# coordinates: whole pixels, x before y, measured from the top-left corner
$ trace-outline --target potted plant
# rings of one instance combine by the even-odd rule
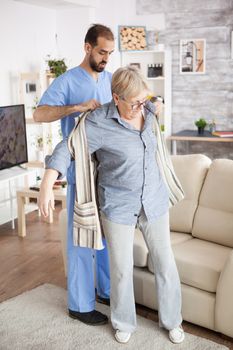
[[[41,162],[43,162],[44,161],[44,157],[43,146],[44,145],[43,138],[41,135],[37,135],[36,137],[35,144],[37,151],[37,160]]]
[[[42,150],[43,148],[43,137],[41,136],[37,136],[36,141],[36,145],[37,149]]]
[[[49,132],[46,136],[46,141],[45,139],[47,147],[47,151],[50,155],[52,152],[52,136]]]
[[[41,184],[42,180],[40,176],[36,176],[36,185],[39,187]]]
[[[67,67],[65,63],[65,59],[51,59],[48,54],[48,58],[46,62],[47,62],[49,70],[49,73],[53,74],[56,78],[57,77],[67,71]]]
[[[34,99],[34,105],[32,107],[32,112],[34,112],[38,105],[39,101],[38,97],[36,96]]]
[[[198,134],[203,134],[204,132],[204,130],[207,124],[206,120],[203,118],[201,118],[195,121],[195,125],[197,126],[198,130]]]

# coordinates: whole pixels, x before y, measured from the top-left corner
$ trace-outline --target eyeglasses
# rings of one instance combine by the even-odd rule
[[[142,101],[138,101],[134,103],[133,104],[127,101],[122,97],[119,98],[122,100],[130,106],[132,111],[135,111],[139,109],[145,105],[148,100],[148,98],[146,98],[146,99]]]

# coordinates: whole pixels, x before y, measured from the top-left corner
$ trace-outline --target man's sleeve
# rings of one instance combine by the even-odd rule
[[[41,99],[39,102],[39,106],[43,105],[58,106],[63,106],[67,104],[66,101],[66,96],[68,92],[68,88],[66,80],[62,77],[61,76],[57,78],[56,78],[43,94]]]

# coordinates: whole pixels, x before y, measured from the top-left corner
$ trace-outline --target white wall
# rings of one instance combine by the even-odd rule
[[[83,44],[84,36],[89,26],[93,23],[102,23],[111,27],[117,39],[118,29],[118,25],[146,25],[147,29],[164,29],[164,14],[160,13],[151,15],[136,15],[136,0],[100,0],[98,8],[76,7],[77,8],[55,10],[13,1],[14,0],[1,0],[0,5],[0,41],[1,45],[0,66],[0,105],[5,105],[18,103],[18,91],[17,78],[20,72],[44,71],[46,56],[49,54],[55,58],[65,58],[67,63],[68,67],[72,67],[80,63],[84,55]],[[111,59],[108,69],[112,71],[116,69],[120,63],[118,48],[118,39],[116,42],[116,49]]]
[[[116,29],[118,25],[145,25],[149,29],[164,29],[165,24],[164,21],[164,14],[158,10],[158,13],[151,15],[138,15],[136,12],[136,0],[101,0],[99,6],[96,10],[96,18],[98,21],[110,26],[111,28]]]
[[[0,41],[1,45],[0,66],[0,105],[6,105],[18,103],[18,93],[16,85],[17,77],[20,72],[31,72],[40,70],[44,63],[46,55],[50,52],[54,53],[55,49],[55,40],[54,40],[56,25],[55,11],[50,9],[46,9],[8,0],[1,0],[0,7]]]
[[[93,9],[88,8],[84,7],[69,9],[64,10],[60,10],[56,12],[56,17],[57,49],[57,53],[58,57],[66,59],[66,63],[69,68],[76,66],[82,62],[84,55],[84,38],[87,31],[90,25],[94,20],[94,14]]]

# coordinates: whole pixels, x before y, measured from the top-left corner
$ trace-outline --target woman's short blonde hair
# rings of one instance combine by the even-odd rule
[[[122,67],[116,70],[113,75],[112,78],[111,88],[112,92],[125,99],[131,98],[136,96],[143,92],[144,90],[149,91],[149,89],[145,80],[138,68],[133,67],[129,66],[125,66],[127,67]]]

